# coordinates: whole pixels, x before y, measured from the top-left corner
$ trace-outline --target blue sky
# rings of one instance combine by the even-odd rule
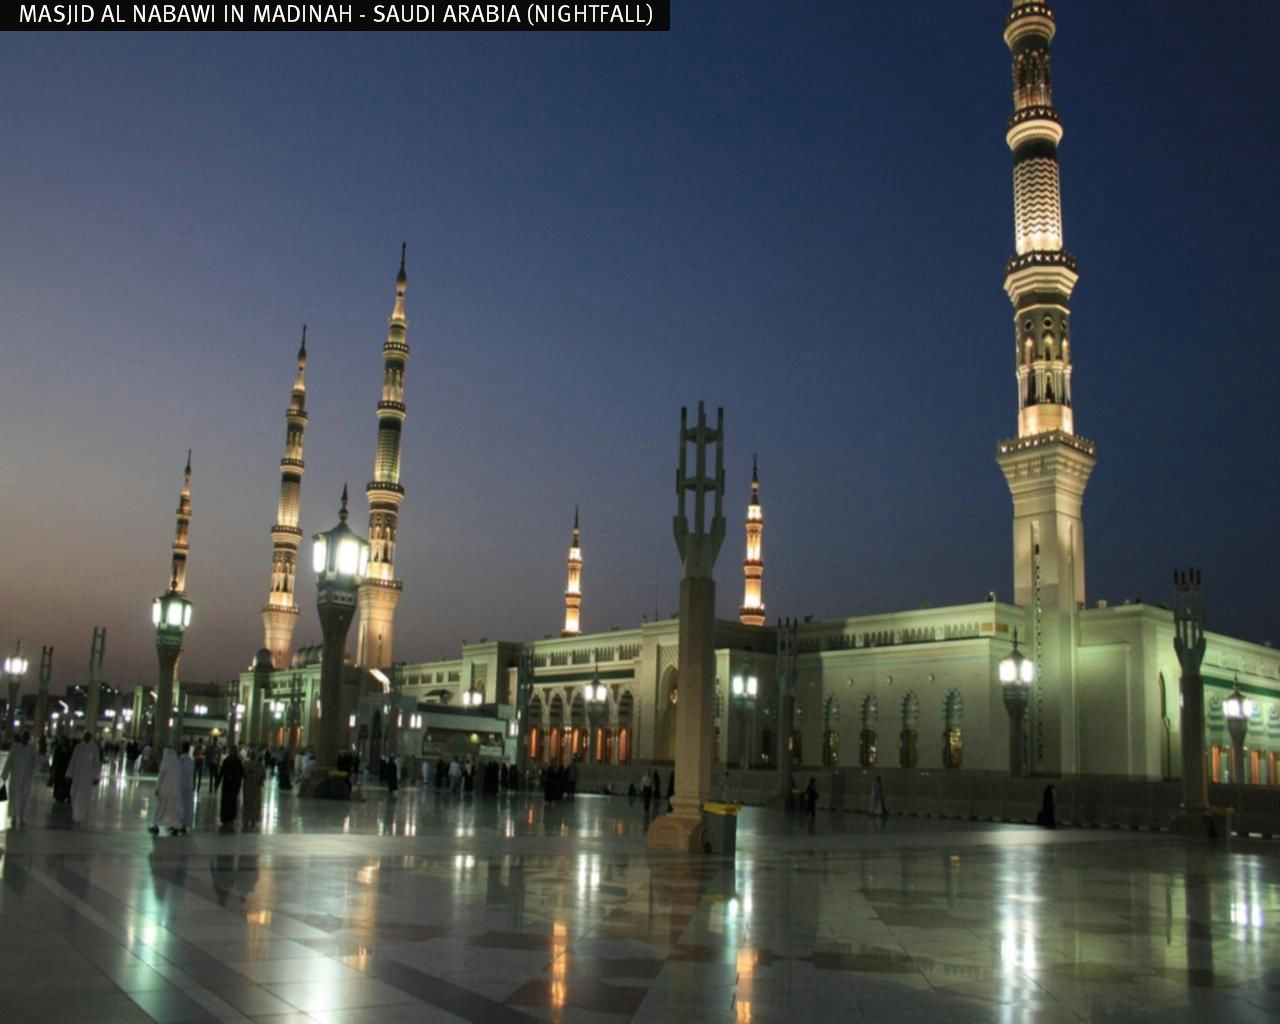
[[[0,646],[54,644],[57,686],[83,675],[92,625],[108,625],[107,676],[126,685],[155,675],[148,602],[164,587],[183,458],[194,448],[194,519],[188,584],[197,615],[183,663],[187,679],[231,678],[260,646],[284,422],[300,324],[311,325],[303,530],[332,526],[343,481],[352,483],[358,523],[372,466],[381,355],[401,241],[409,241],[409,361],[398,569],[407,586],[397,619],[397,659],[453,655],[462,639],[535,637],[559,631],[571,510],[582,505],[585,628],[604,629],[675,609],[679,567],[670,532],[679,406],[703,400],[727,408],[729,535],[718,568],[720,614],[732,616],[741,597],[742,519],[753,451],[761,456],[768,614],[832,616],[1011,596],[1010,499],[994,459],[995,442],[1016,432],[1010,316],[1000,279],[1013,249],[1004,2],[804,5],[679,4],[670,34],[8,34],[0,39],[3,138],[0,222],[0,522],[4,522]],[[1082,265],[1073,306],[1076,428],[1100,447],[1085,504],[1089,599],[1168,601],[1174,566],[1203,566],[1210,627],[1256,640],[1275,639],[1277,481],[1271,389],[1280,367],[1266,296],[1277,281],[1276,139],[1268,118],[1280,8],[1255,0],[1235,5],[1229,25],[1206,4],[1070,0],[1058,5],[1054,95],[1067,129],[1061,152],[1066,244]],[[302,571],[299,643],[319,639],[311,574]]]

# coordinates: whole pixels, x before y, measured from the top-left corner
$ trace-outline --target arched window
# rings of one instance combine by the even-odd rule
[[[839,700],[834,696],[829,696],[824,703],[823,720],[824,726],[822,748],[822,762],[824,766],[831,767],[836,766],[839,761],[839,728],[840,706]]]
[[[873,767],[877,762],[876,725],[878,718],[878,705],[875,695],[871,694],[865,698],[862,705],[861,724],[859,743],[859,762],[864,767]]]
[[[902,702],[902,721],[899,739],[899,766],[906,768],[915,768],[918,762],[918,732],[919,700],[913,691],[908,691]]]
[[[943,767],[958,769],[962,764],[962,733],[961,729],[964,710],[962,697],[959,691],[953,688],[947,694],[944,702]]]

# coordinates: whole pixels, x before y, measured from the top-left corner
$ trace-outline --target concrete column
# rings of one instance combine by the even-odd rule
[[[248,699],[246,703],[246,715],[244,725],[244,735],[256,744],[265,744],[267,736],[267,716],[263,701],[264,695],[269,690],[272,665],[268,651],[268,658],[263,658],[264,651],[259,652],[252,675]]]
[[[1247,782],[1244,765],[1244,745],[1247,732],[1247,720],[1243,718],[1227,718],[1227,726],[1231,741],[1231,782],[1236,785],[1241,785]]]
[[[48,720],[48,690],[51,679],[53,648],[45,645],[42,649],[39,677],[39,685],[37,695],[33,736],[37,744],[44,735]]]
[[[85,714],[86,727],[98,738],[98,723],[100,711],[102,678],[102,665],[105,654],[105,628],[94,627],[89,670],[89,676]]]
[[[318,768],[326,769],[336,767],[338,753],[345,746],[344,735],[348,727],[342,700],[342,685],[347,635],[355,610],[355,596],[326,588],[321,590],[318,604],[324,640],[320,684],[320,712],[316,730],[315,743]]]
[[[712,758],[714,750],[714,617],[715,585],[714,580],[694,577],[682,580],[680,595],[679,656],[678,668],[680,696],[676,727],[674,816],[697,820],[701,829],[701,807],[712,795]]]
[[[176,667],[182,651],[181,637],[175,641],[162,635],[157,636],[157,650],[159,670],[155,710],[152,729],[152,756],[157,765],[161,759],[163,749],[171,744],[170,718],[173,713]]]
[[[4,733],[12,743],[18,732],[13,724],[18,715],[19,706],[18,701],[19,697],[20,677],[12,674],[8,676],[7,687],[7,698],[4,728]]]

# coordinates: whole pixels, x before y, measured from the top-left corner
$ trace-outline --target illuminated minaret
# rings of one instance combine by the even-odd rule
[[[273,562],[269,598],[262,610],[264,630],[264,648],[271,652],[273,665],[277,670],[288,667],[292,646],[292,640],[299,613],[295,592],[298,548],[303,534],[299,526],[301,488],[304,469],[303,454],[304,433],[307,421],[305,406],[306,328],[304,324],[301,343],[297,356],[297,372],[286,417],[287,426],[284,453],[280,464],[281,478],[276,519],[272,528]]]
[[[184,474],[184,483],[181,491],[179,506],[176,511],[177,517],[175,536],[172,547],[171,576],[170,590],[186,597],[185,583],[187,558],[189,547],[189,528],[192,515],[191,506],[191,451],[189,449]]]
[[[1031,709],[1030,768],[1035,771],[1076,772],[1079,767],[1077,726],[1074,718],[1078,611],[1085,601],[1085,566],[1082,509],[1083,492],[1095,463],[1095,445],[1076,434],[1073,411],[1072,352],[1069,301],[1078,277],[1076,261],[1065,251],[1057,149],[1064,132],[1059,114],[1053,105],[1050,45],[1056,29],[1053,12],[1043,0],[1013,0],[1003,36],[1012,54],[1014,111],[1005,136],[1012,152],[1016,255],[1007,263],[1004,286],[1014,308],[1018,436],[999,443],[997,457],[1013,497],[1014,602],[1027,608],[1037,674]]]
[[[753,469],[750,500],[745,523],[746,545],[746,555],[744,561],[744,597],[740,612],[740,623],[751,626],[761,626],[765,624],[766,613],[762,590],[763,562],[762,546],[763,516],[759,498],[758,461],[753,455]]]
[[[565,594],[565,620],[561,636],[566,637],[578,636],[581,632],[580,620],[581,596],[581,575],[582,563],[578,507],[575,505],[575,515],[567,566],[567,584]]]
[[[404,489],[400,484],[401,438],[406,412],[404,401],[404,378],[409,349],[406,340],[405,294],[407,282],[405,267],[406,246],[402,246],[402,257],[396,281],[396,297],[389,321],[387,338],[383,346],[384,374],[380,400],[377,407],[378,429],[373,480],[366,487],[369,509],[369,535],[370,555],[367,575],[359,590],[359,626],[357,646],[357,663],[367,668],[384,668],[391,665],[394,614],[403,589],[403,583],[395,578],[394,561],[398,512],[404,497]]]

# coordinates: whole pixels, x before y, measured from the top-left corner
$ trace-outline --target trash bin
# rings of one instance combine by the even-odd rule
[[[703,814],[706,825],[706,852],[718,855],[734,856],[736,849],[736,822],[740,805],[716,802],[706,802],[703,807]]]

